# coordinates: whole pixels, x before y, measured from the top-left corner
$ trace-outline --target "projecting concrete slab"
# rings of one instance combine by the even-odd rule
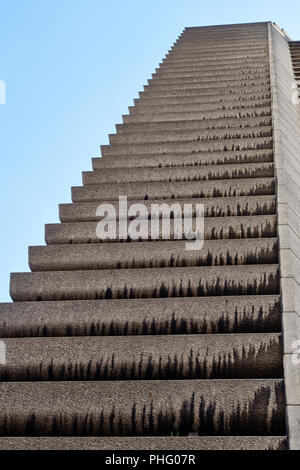
[[[180,168],[198,166],[246,163],[273,162],[273,153],[272,149],[261,149],[262,150],[229,151],[190,153],[172,153],[155,155],[131,155],[130,159],[126,156],[115,156],[113,159],[108,157],[94,158],[92,160],[94,170],[106,168],[112,168],[116,169],[123,168],[161,168]]]
[[[234,109],[220,109],[202,112],[198,111],[172,112],[167,113],[146,115],[142,114],[126,115],[122,116],[124,124],[132,122],[137,123],[150,122],[156,122],[192,120],[221,120],[229,118],[242,118],[249,117],[270,116],[271,114],[270,108],[267,101],[262,106],[250,107],[249,106],[240,108],[240,110]],[[165,97],[168,94],[164,93]]]
[[[173,211],[172,206],[174,203],[179,204],[182,211],[186,203],[186,212],[187,216],[195,216],[196,204],[203,204],[205,217],[247,216],[275,214],[276,210],[276,202],[275,195],[263,195],[261,196],[252,196],[205,198],[193,198],[192,200],[187,198],[180,198],[175,201],[172,199],[139,200],[135,199],[130,200],[133,204],[138,203],[143,203],[147,209],[148,212],[151,211],[151,204],[155,203],[160,205],[164,203],[170,206],[171,212]],[[97,221],[101,219],[97,214],[97,209],[100,203],[100,200],[92,202],[79,202],[71,204],[61,204],[59,208],[60,221],[64,222],[78,222]],[[108,200],[106,202],[112,205],[116,211],[117,217],[119,221],[119,210],[118,212],[119,201]]]
[[[150,335],[234,333],[273,332],[280,332],[281,326],[280,300],[278,295],[252,295],[242,296],[234,296],[167,298],[126,299],[81,300],[71,301],[53,301],[0,303],[0,337],[81,336]]]
[[[258,126],[251,128],[226,129],[198,130],[200,129],[192,130],[162,130],[149,133],[144,131],[143,133],[137,132],[137,133],[122,135],[124,134],[109,134],[110,144],[135,143],[149,143],[160,142],[199,141],[206,140],[210,138],[215,140],[220,139],[237,138],[268,137],[272,136],[272,128],[269,126]]]
[[[238,432],[243,435],[284,435],[284,410],[283,381],[279,379],[238,379],[228,380],[219,380],[125,381],[111,382],[107,381],[97,382],[6,382],[0,384],[0,427],[2,436],[34,435],[38,436],[65,435],[115,436],[130,435],[169,435],[173,431],[185,436],[190,432],[200,432],[207,435],[218,434],[231,435]]]
[[[278,265],[248,265],[246,266],[220,266],[206,267],[123,269],[88,271],[66,271],[23,273],[11,273],[10,294],[14,301],[75,300],[114,298],[182,297],[224,295],[279,294]]]
[[[160,335],[108,336],[99,337],[16,338],[2,339],[6,349],[6,365],[0,365],[0,381],[47,381],[54,380],[65,381],[88,380],[151,380],[245,378],[279,378],[283,376],[281,335],[277,333],[257,333],[249,334]]]
[[[249,100],[244,103],[242,103],[238,100],[227,101],[225,102],[218,100],[214,102],[194,103],[164,104],[162,103],[158,106],[149,106],[129,107],[130,115],[136,117],[144,115],[150,116],[157,115],[163,115],[170,113],[199,113],[200,119],[204,119],[206,115],[208,117],[205,119],[214,118],[216,113],[220,113],[225,111],[229,112],[234,110],[237,115],[239,110],[244,111],[247,109],[252,110],[258,108],[263,108],[269,106],[269,98],[265,98],[251,101]],[[264,90],[264,94],[267,94],[268,90]]]
[[[272,124],[272,120],[270,116],[261,116],[263,117],[245,118],[241,118],[237,124],[235,119],[230,118],[219,122],[215,120],[195,121],[182,121],[158,123],[143,123],[117,124],[116,128],[118,135],[142,132],[150,133],[164,130],[169,131],[195,130],[204,129],[238,129],[251,128],[261,126],[269,126]],[[167,98],[164,100],[168,100],[172,103],[176,104],[177,101],[186,100],[188,105],[190,100],[192,102],[197,99],[193,97],[189,98],[183,97]],[[153,100],[153,105],[157,105],[159,101],[163,101],[162,99]]]
[[[204,229],[204,236],[205,240],[222,239],[257,238],[276,237],[277,233],[277,223],[275,215],[259,215],[261,216],[217,217],[209,217],[205,218]],[[47,224],[45,227],[45,240],[48,245],[79,243],[100,243],[104,242],[108,243],[112,242],[119,241],[119,237],[115,240],[102,239],[97,236],[97,222],[76,222],[70,223],[67,222],[58,224]],[[182,228],[183,239],[188,239],[189,229],[186,229],[182,220],[178,221],[172,219],[170,225],[170,240],[174,240],[175,231],[174,226],[180,225]],[[161,220],[159,226],[159,235],[158,240],[163,241],[162,237],[163,233]],[[149,223],[148,231],[145,239],[151,239],[151,227]],[[116,232],[119,233],[119,222],[116,222]]]
[[[14,437],[0,437],[0,450],[115,450],[205,450],[285,450],[287,445],[285,436],[206,436],[181,437],[122,437],[118,438],[102,437]]]
[[[198,266],[222,266],[278,263],[278,249],[277,238],[258,238],[247,239],[205,240],[202,249],[187,250],[185,241],[180,240],[156,242],[146,241],[126,243],[112,243],[108,245],[104,243],[50,245],[44,246],[29,247],[29,265],[32,271],[68,271],[86,269],[92,270],[103,269],[154,268]]]
[[[275,179],[271,177],[263,178],[252,178],[216,180],[197,182],[198,181],[182,182],[145,182],[110,184],[92,185],[72,188],[72,198],[73,202],[86,202],[99,201],[118,200],[120,196],[126,195],[129,200],[134,199],[142,199],[146,200],[153,199],[162,199],[165,197],[173,199],[182,198],[191,198],[189,203],[193,203],[195,198],[222,197],[240,196],[271,195],[275,194]]]

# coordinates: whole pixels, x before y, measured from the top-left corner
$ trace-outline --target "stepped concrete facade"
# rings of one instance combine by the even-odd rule
[[[10,291],[13,302],[0,304],[1,340],[7,359],[0,367],[0,449],[166,449],[170,450],[219,449],[300,449],[300,367],[298,353],[300,337],[300,250],[298,209],[300,205],[300,123],[297,82],[300,72],[300,44],[291,41],[285,32],[271,22],[248,24],[186,28],[172,47],[110,139],[110,144],[101,147],[102,158],[92,158],[93,170],[83,173],[83,186],[72,188],[72,204],[61,204],[59,210],[61,223],[45,225],[46,246],[29,247],[29,273],[12,273]],[[148,224],[147,210],[155,204],[168,205],[173,223],[167,240],[160,225],[155,239],[141,237],[136,239],[130,236],[104,240],[98,237],[99,203],[108,203],[117,210],[120,196],[127,196],[129,202],[146,208],[144,219]],[[204,209],[204,240],[202,249],[187,250],[186,243],[190,233],[175,213],[187,205],[189,218],[195,221],[197,203]],[[116,230],[132,219],[126,212],[126,217],[117,214]],[[175,224],[182,229],[183,239],[178,239]]]

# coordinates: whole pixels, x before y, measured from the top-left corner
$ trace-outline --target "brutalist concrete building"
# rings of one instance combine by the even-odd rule
[[[0,449],[273,449],[300,449],[300,240],[300,124],[298,86],[300,71],[300,43],[294,42],[274,23],[244,24],[186,28],[171,48],[110,139],[110,145],[101,146],[102,157],[93,159],[93,171],[83,172],[83,186],[72,188],[72,203],[59,205],[61,224],[46,224],[45,246],[29,247],[29,273],[12,273],[10,288],[12,303],[0,304],[1,343],[0,426]],[[204,243],[201,249],[186,249],[187,230],[183,228],[183,239],[178,239],[174,227],[166,238],[159,227],[157,238],[136,239],[129,234],[111,239],[99,238],[100,203],[117,209],[120,196],[127,197],[128,205],[148,209],[154,204],[169,206],[174,225],[181,207],[188,206],[191,218],[196,216],[195,207],[202,204],[204,215]],[[131,221],[129,211],[124,218],[117,215],[116,227]]]

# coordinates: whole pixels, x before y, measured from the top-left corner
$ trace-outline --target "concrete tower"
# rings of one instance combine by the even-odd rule
[[[83,186],[72,188],[72,204],[60,205],[60,224],[47,224],[45,232],[46,246],[29,247],[30,273],[14,273],[11,277],[11,295],[13,302],[0,305],[1,343],[5,350],[5,364],[0,365],[0,449],[265,449],[300,448],[300,367],[296,344],[300,338],[300,243],[299,239],[300,171],[300,124],[297,81],[300,73],[300,45],[289,40],[288,36],[273,23],[186,28],[171,49],[110,139],[110,145],[102,146],[102,158],[93,158],[93,171],[83,173]],[[136,240],[130,235],[120,236],[119,228],[127,224],[127,217],[117,217],[117,240],[102,240],[96,228],[100,218],[99,203],[108,203],[117,210],[120,196],[127,196],[129,204],[139,204],[147,210],[154,204],[169,204],[174,225],[168,239],[164,239],[161,226],[157,239]],[[184,239],[177,239],[174,227],[180,211],[186,204],[194,218],[196,204],[204,204],[204,244],[200,250],[188,250]],[[151,236],[151,225],[146,212],[141,211]],[[190,235],[183,226],[184,238]]]

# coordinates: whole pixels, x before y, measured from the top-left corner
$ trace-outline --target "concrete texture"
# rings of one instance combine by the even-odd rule
[[[259,215],[256,216],[218,217],[206,217],[204,227],[204,238],[207,240],[217,239],[222,240],[226,239],[253,238],[261,237],[264,238],[277,236],[277,220],[275,215]],[[82,222],[75,222],[59,224],[47,224],[45,227],[45,240],[48,245],[81,243],[107,243],[114,242],[114,240],[102,239],[97,237],[97,222]],[[190,231],[185,229],[182,219],[180,221],[172,219],[170,226],[170,239],[174,241],[174,225],[180,225],[182,228],[183,239],[186,239]],[[162,240],[162,225],[160,220],[159,229],[159,236],[158,240]],[[149,223],[148,231],[146,239],[151,237],[151,227]],[[117,221],[116,226],[116,230],[119,234],[119,224]]]
[[[254,65],[250,63],[244,61],[242,65],[238,63],[234,63],[228,64],[229,63],[218,65],[211,65],[207,70],[203,70],[202,76],[211,75],[215,71],[219,71],[223,68],[225,73],[232,74],[232,70],[236,70],[238,72],[245,70],[247,71],[266,70],[268,69],[268,65],[261,63]],[[160,63],[159,67],[155,69],[155,73],[160,74],[170,71],[175,70],[176,66],[166,63]],[[184,69],[188,71],[192,70],[195,71],[200,71],[200,66],[194,65],[187,67]],[[183,72],[183,66],[182,66],[176,67]],[[223,50],[220,46],[218,50]],[[226,44],[224,47],[227,48]]]
[[[150,122],[179,121],[186,120],[198,120],[215,119],[221,120],[229,118],[268,116],[271,112],[267,100],[263,106],[243,107],[238,111],[239,108],[237,104],[235,109],[220,109],[207,111],[203,110],[202,112],[198,111],[172,112],[167,113],[146,115],[141,113],[140,115],[122,115],[123,121],[125,123],[137,122],[135,123]],[[168,93],[164,92],[162,94],[158,93],[156,97],[163,96],[168,96]],[[186,92],[187,96],[194,95],[193,91]],[[185,96],[180,94],[184,91],[177,93],[178,96]],[[170,96],[174,96],[174,92],[170,92]],[[223,96],[223,91],[221,89],[220,96]]]
[[[209,89],[210,91],[214,89],[222,89],[234,85],[237,87],[245,87],[245,82],[249,81],[246,79],[227,80],[223,80],[222,83],[218,82],[201,81],[197,80],[195,81],[191,79],[184,79],[179,83],[175,81],[169,83],[161,81],[152,81],[147,85],[144,86],[144,90],[147,91],[154,89],[156,91],[160,90],[161,91],[165,89],[170,90],[185,89],[189,90],[202,88],[202,90]],[[249,80],[250,84],[262,87],[269,86],[269,81],[265,78],[255,79],[257,78],[250,78]]]
[[[100,336],[130,335],[148,335],[195,334],[273,332],[281,332],[280,299],[278,295],[252,295],[242,296],[236,296],[155,298],[139,299],[114,299],[92,300],[23,302],[9,303],[0,303],[0,335],[5,338],[12,337]]]
[[[181,380],[140,381],[56,382],[0,382],[0,428],[2,436],[36,436],[51,436],[55,435],[80,436],[88,435],[92,436],[161,435],[167,436],[174,432],[184,436],[192,432],[197,432],[203,435],[230,435],[238,433],[244,435],[281,435],[284,421],[284,408],[283,381],[279,379],[238,379],[198,380],[191,381]]]
[[[215,77],[205,77],[203,78],[198,76],[192,77],[191,76],[178,78],[174,75],[172,78],[156,77],[149,79],[147,87],[151,88],[160,89],[165,86],[190,85],[194,86],[196,84],[200,87],[205,89],[209,83],[213,86],[211,88],[223,86],[224,87],[230,82],[231,85],[243,86],[245,81],[254,82],[265,83],[269,84],[268,80],[269,78],[268,74],[257,73],[249,73],[249,74],[240,76],[240,77],[235,76],[231,77],[225,76],[224,75],[222,85],[219,79]]]
[[[121,155],[162,153],[171,152],[193,152],[210,151],[230,150],[242,150],[253,149],[272,148],[272,138],[268,136],[266,137],[246,138],[222,139],[212,140],[208,138],[194,142],[193,141],[161,142],[149,143],[141,144],[137,143],[131,144],[113,144],[108,146],[104,145],[101,146],[101,151],[103,156]]]
[[[300,295],[299,278],[300,265],[298,219],[300,186],[299,185],[300,165],[299,167],[300,122],[299,106],[293,104],[292,99],[294,77],[288,41],[277,29],[270,25],[269,30],[270,61],[271,73],[273,122],[274,130],[274,157],[277,181],[278,220],[280,269],[282,300],[284,351],[285,389],[287,409],[287,423],[290,449],[300,449],[300,431],[298,415],[298,408],[300,404],[300,396],[298,392],[300,381],[300,365],[293,362],[293,350],[296,351],[295,342],[300,340],[299,331],[300,327],[299,306],[298,300]]]
[[[122,437],[118,438],[104,437],[32,437],[0,437],[0,450],[107,450],[178,450],[282,450],[286,450],[286,439],[282,436],[228,436],[174,437]]]
[[[129,160],[127,156],[117,156],[113,158],[108,157],[96,158],[92,158],[93,169],[96,170],[107,168],[122,169],[132,168],[136,169],[146,167],[150,168],[153,167],[159,168],[170,167],[174,168],[179,167],[199,166],[236,163],[272,162],[273,158],[273,153],[271,149],[264,149],[260,150],[230,151],[191,153],[182,154],[178,153],[160,155],[159,159],[154,155],[133,155]]]
[[[228,266],[190,267],[128,269],[68,271],[56,271],[28,273],[11,273],[10,294],[14,301],[68,300],[85,299],[123,298],[138,298],[192,296],[248,294],[278,294],[278,265],[274,264],[268,265],[261,265],[257,264],[244,266]]]
[[[269,126],[273,123],[270,116],[261,116],[259,117],[242,117],[238,123],[234,118],[229,118],[219,121],[212,119],[191,121],[187,120],[171,122],[165,121],[161,123],[143,123],[117,124],[116,129],[118,134],[136,133],[140,129],[147,133],[166,130],[170,131],[183,130],[216,129],[239,129],[248,127]],[[143,97],[135,100],[136,106],[147,105],[152,106],[165,104],[166,105],[178,105],[201,104],[206,105],[210,103],[217,104],[228,102],[247,106],[248,103],[255,102],[262,99],[269,100],[271,95],[267,92],[260,95],[252,94],[240,96],[232,95],[234,96],[227,95],[221,96],[209,95],[204,97],[198,96],[180,96],[151,98]]]
[[[0,304],[0,336],[5,345],[7,363],[0,365],[0,448],[57,449],[278,449],[299,447],[298,358],[293,346],[299,332],[300,294],[297,287],[300,277],[297,261],[300,256],[298,208],[297,159],[299,130],[295,131],[295,109],[286,103],[291,64],[285,65],[280,56],[290,58],[285,34],[267,23],[185,29],[136,100],[110,140],[110,145],[101,147],[102,157],[93,159],[93,171],[83,173],[83,186],[72,188],[73,203],[60,205],[60,224],[47,224],[45,230],[46,246],[29,248],[29,262],[32,273],[12,273],[10,290],[13,303]],[[131,202],[144,203],[149,210],[151,203],[190,204],[189,215],[194,217],[196,204],[204,204],[205,226],[204,247],[198,251],[185,251],[185,241],[175,240],[171,230],[171,240],[133,241],[100,243],[96,236],[97,208],[101,201],[110,203],[118,210],[118,195],[127,195]]]
[[[216,84],[220,85],[220,81],[218,77],[213,75],[204,77],[200,75],[195,73],[194,76],[189,74],[183,75],[179,77],[175,74],[171,76],[161,76],[154,74],[152,78],[148,80],[148,84],[152,86],[170,84],[176,84],[197,83],[205,85],[208,83]],[[232,73],[232,76],[226,75],[223,76],[223,85],[230,81],[233,86],[235,82],[243,83],[244,80],[268,80],[269,76],[268,71],[264,72],[252,72],[237,74]]]
[[[198,113],[198,119],[204,120],[205,117],[213,119],[234,115],[229,113],[237,113],[237,109],[241,107],[236,101],[226,102],[218,102],[212,103],[179,104],[163,105],[159,106],[159,108],[150,106],[149,109],[140,107],[138,108],[129,107],[130,115],[135,119],[142,118],[144,114],[151,116],[158,115],[162,117],[166,114],[171,113],[181,113]],[[262,99],[264,100],[247,101],[244,106],[244,110],[250,111],[267,107],[269,103],[269,99]],[[268,89],[263,90],[267,93]],[[225,114],[226,111],[229,114]]]
[[[264,163],[240,163],[237,168],[237,164],[208,165],[201,167],[165,168],[155,168],[119,169],[96,170],[89,172],[83,172],[83,185],[98,184],[137,182],[142,181],[146,182],[151,181],[161,181],[165,182],[180,181],[199,181],[225,179],[256,178],[254,177],[273,177],[274,173],[273,162],[268,162]]]
[[[299,450],[300,448],[299,427],[300,429],[300,406],[298,405],[287,405],[286,408],[286,417],[288,429],[288,448],[291,450]]]
[[[138,132],[133,134],[122,135],[109,135],[111,144],[115,143],[119,144],[126,143],[150,143],[159,142],[199,141],[211,139],[213,136],[214,140],[232,138],[267,137],[272,136],[272,130],[271,126],[257,126],[250,129],[235,129],[229,130],[228,128],[219,130],[217,129],[207,129],[200,132],[199,129],[195,130],[190,130],[186,129],[183,131],[177,129],[170,131],[162,130],[150,133],[148,132],[142,133]]]
[[[207,58],[202,59],[195,57],[187,57],[186,59],[182,56],[177,59],[173,58],[169,60],[168,59],[163,59],[162,64],[165,64],[167,60],[168,65],[183,65],[181,66],[188,65],[201,65],[207,68],[211,66],[220,65],[225,65],[229,66],[230,63],[243,65],[245,62],[245,57],[231,57],[227,56],[227,58],[222,60],[222,58],[212,57],[211,59]],[[264,56],[258,57],[252,56],[247,59],[247,63],[256,65],[257,64],[265,64],[266,59]]]
[[[204,92],[200,89],[194,90],[178,90],[170,92],[171,91],[158,92],[160,91],[151,91],[150,95],[148,91],[142,91],[138,93],[139,99],[148,100],[152,100],[157,99],[161,97],[165,99],[174,98],[186,98],[197,97],[202,99],[202,102],[206,102],[206,98],[208,98],[208,103],[211,99],[213,103],[220,101],[224,98],[226,102],[226,100],[248,100],[254,96],[258,96],[258,101],[263,96],[261,95],[270,94],[270,86],[264,88],[263,91],[260,87],[250,86],[252,87],[238,88],[227,88],[222,90],[218,89],[211,93],[209,91]],[[182,70],[188,69],[187,67],[183,67]],[[221,69],[224,70],[224,67]]]
[[[117,199],[121,195],[127,195],[127,199],[162,199],[167,196],[168,199],[186,198],[190,198],[190,203],[193,203],[195,198],[242,196],[265,195],[271,195],[275,193],[275,180],[272,176],[262,178],[251,178],[218,180],[214,180],[198,182],[193,180],[188,182],[181,181],[177,182],[137,182],[133,185],[132,183],[106,184],[75,187],[72,188],[72,198],[73,202],[107,201],[108,200]]]
[[[250,93],[240,95],[238,94],[225,94],[221,96],[213,94],[207,94],[203,96],[196,94],[192,96],[180,96],[154,97],[143,95],[139,98],[134,100],[135,107],[143,109],[147,106],[152,107],[159,105],[169,106],[172,112],[171,106],[180,106],[181,111],[182,113],[182,106],[193,105],[202,105],[204,109],[211,105],[217,107],[222,103],[225,107],[227,104],[234,105],[242,104],[246,107],[253,103],[265,103],[269,101],[271,96],[269,89],[263,90],[259,93],[250,94]],[[205,126],[205,122],[200,122],[200,126]],[[217,123],[217,129],[222,123],[223,122]],[[236,121],[234,126],[237,126]]]
[[[7,381],[42,381],[57,380],[61,381],[80,380],[151,380],[241,378],[278,378],[283,376],[283,370],[281,344],[281,335],[277,333],[227,334],[149,335],[89,337],[25,338],[6,338],[2,340],[6,347],[6,365],[0,365],[0,379]]]
[[[170,67],[167,69],[160,68],[154,69],[157,71],[151,77],[157,77],[167,78],[178,77],[199,76],[200,71],[202,77],[209,77],[213,76],[215,77],[219,76],[228,77],[235,77],[248,74],[249,73],[268,73],[268,67],[263,65],[254,67],[248,67],[246,66],[242,68],[238,66],[233,67],[229,70],[224,69],[223,74],[220,66],[213,70],[211,68],[206,71],[203,71],[200,66],[191,67],[185,68],[185,70],[176,69],[176,67]]]
[[[201,250],[186,250],[186,242],[180,240],[156,242],[146,241],[126,243],[117,242],[110,245],[109,251],[106,244],[96,243],[68,245],[54,245],[29,247],[29,264],[31,271],[55,271],[88,269],[92,270],[103,269],[155,268],[198,266],[207,266],[269,264],[278,263],[278,249],[277,238],[262,238],[258,240],[254,239],[245,239],[207,240]]]
[[[153,132],[162,131],[175,131],[190,130],[209,129],[231,129],[251,128],[261,126],[268,126],[272,125],[272,118],[267,116],[263,117],[249,118],[241,118],[237,124],[236,119],[227,119],[223,121],[210,120],[200,121],[184,121],[156,123],[131,123],[130,125],[126,124],[117,124],[116,128],[118,135],[129,134],[137,134],[139,130],[148,134]],[[187,98],[187,97],[167,98],[165,100],[176,103],[176,102],[181,100],[188,103],[197,101],[196,97]],[[154,99],[148,103],[154,105],[161,104],[162,99],[156,100]]]
[[[195,215],[196,204],[203,204],[206,217],[240,216],[270,214],[275,214],[276,210],[276,200],[275,195],[264,195],[260,196],[243,196],[207,198],[193,198],[192,200],[187,198],[182,198],[175,200],[167,198],[166,199],[142,200],[132,199],[130,203],[143,203],[149,212],[152,203],[161,204],[165,203],[171,206],[175,203],[180,205],[183,211],[184,204],[192,204],[191,211],[187,211],[188,216]],[[94,202],[79,202],[71,204],[60,204],[59,209],[59,214],[61,222],[77,222],[98,221],[101,217],[97,216],[96,212],[99,205],[99,200]],[[118,201],[110,200],[105,201],[112,204],[116,211],[118,220]]]

